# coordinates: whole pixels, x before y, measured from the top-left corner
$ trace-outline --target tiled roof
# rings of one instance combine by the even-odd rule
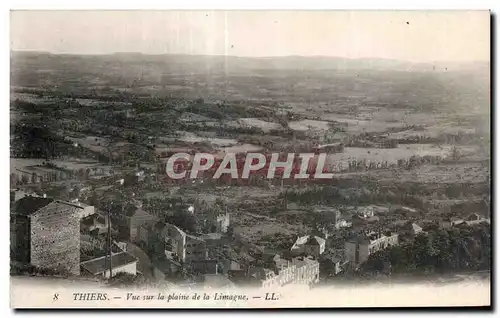
[[[26,196],[17,201],[15,205],[15,213],[21,215],[31,215],[33,214],[42,208],[55,201],[50,198],[36,197]]]
[[[418,231],[422,231],[423,230],[422,227],[421,227],[415,223],[412,224],[413,231],[418,232]]]
[[[296,242],[295,241],[294,247],[298,245],[309,244],[314,244],[321,245],[325,244],[325,240],[322,238],[317,236],[313,236],[307,235],[308,236],[299,237]]]

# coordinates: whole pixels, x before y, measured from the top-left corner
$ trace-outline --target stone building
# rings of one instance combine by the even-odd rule
[[[290,260],[279,257],[275,257],[275,265],[273,269],[261,268],[252,268],[250,271],[250,276],[259,281],[259,285],[265,288],[272,288],[281,287],[290,284],[295,284],[311,286],[319,282],[319,262],[309,257],[305,257],[297,257]]]
[[[426,233],[425,232],[421,226],[416,223],[406,222],[404,225],[397,229],[397,231],[399,234],[399,239],[401,242],[407,240],[411,240],[416,239],[414,238],[420,234]]]
[[[19,189],[14,189],[10,191],[10,203],[13,204],[23,198],[27,196],[38,197],[43,197],[43,195],[39,195],[32,191],[30,191]]]
[[[483,223],[488,223],[490,222],[489,218],[484,217],[484,216],[477,213],[474,213],[470,215],[465,219],[465,223],[468,225],[473,225]]]
[[[292,259],[292,264],[295,268],[294,279],[294,284],[309,285],[309,286],[319,282],[319,262],[313,259],[306,257],[300,257]]]
[[[322,238],[317,236],[307,235],[308,236],[299,237],[291,248],[291,252],[297,255],[302,254],[313,256],[317,258],[325,252],[326,245],[326,241]]]
[[[345,242],[345,246],[344,251],[345,255],[345,259],[350,262],[351,266],[356,267],[367,261],[370,255],[378,251],[386,248],[392,246],[399,244],[399,238],[398,234],[392,234],[388,235],[380,233],[376,233],[372,232],[372,233],[360,235],[353,238]]]
[[[108,216],[106,214],[102,213],[96,213],[82,219],[81,224],[81,232],[86,234],[91,233],[95,231],[99,234],[102,234],[107,233],[109,224]]]
[[[216,204],[212,205],[203,204],[197,201],[190,212],[194,215],[197,225],[197,231],[203,233],[227,233],[228,229],[230,225],[230,218],[229,213],[226,208],[220,206]]]
[[[189,263],[193,260],[198,260],[207,259],[208,255],[208,249],[205,241],[203,237],[190,234],[185,232],[177,226],[167,223],[159,222],[154,225],[144,225],[139,228],[138,235],[138,240],[156,253],[164,255],[168,258],[176,260],[185,263]]]
[[[139,202],[135,202],[137,203],[132,205],[132,204],[125,207],[122,214],[118,216],[115,216],[113,221],[118,225],[120,235],[120,239],[125,240],[129,240],[133,242],[138,242],[138,230],[142,225],[155,224],[158,218],[150,214],[144,210]]]
[[[138,184],[144,181],[145,179],[145,175],[144,171],[139,171],[132,174],[124,176],[124,186],[133,186]]]
[[[14,259],[19,262],[42,268],[48,268],[76,275],[80,273],[80,219],[95,212],[93,207],[60,201],[49,198],[27,196],[17,201],[13,207],[11,214],[11,247]]]
[[[228,230],[230,224],[229,213],[224,213],[219,214],[215,217],[215,221],[214,223],[215,231],[213,232],[220,233],[226,233]]]

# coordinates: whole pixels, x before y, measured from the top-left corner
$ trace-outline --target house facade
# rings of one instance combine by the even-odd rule
[[[60,270],[78,276],[80,272],[80,223],[81,217],[94,210],[71,203],[55,200],[50,198],[24,197],[17,202],[11,215],[11,243],[15,260],[41,268]]]
[[[124,214],[117,217],[113,221],[119,225],[119,230],[121,239],[130,241],[136,243],[140,241],[138,232],[140,227],[144,225],[154,224],[158,221],[156,217],[146,212],[138,202],[136,205],[132,205],[128,207],[124,210]]]
[[[399,244],[399,235],[397,234],[386,235],[378,233],[372,233],[365,235],[361,235],[347,241],[346,241],[344,249],[345,259],[350,262],[351,266],[356,267],[363,263],[367,261],[370,255],[378,251],[386,248],[392,246]]]
[[[308,236],[299,237],[294,244],[291,249],[292,253],[297,255],[302,254],[314,256],[316,259],[325,252],[326,245],[326,241],[322,238],[317,236],[307,235]]]
[[[188,234],[178,227],[174,225],[166,223],[158,223],[153,226],[148,226],[144,225],[139,228],[138,235],[138,239],[147,245],[154,248],[158,253],[162,253],[168,258],[176,260],[185,263],[189,263],[193,260],[207,259],[208,255],[208,251],[206,243],[203,237]]]
[[[261,286],[264,288],[274,288],[283,286],[289,284],[298,284],[310,286],[319,282],[319,262],[309,257],[297,257],[290,260],[286,260],[280,259],[276,261],[276,266],[275,271],[267,269],[260,269],[259,277],[261,278]]]
[[[108,278],[113,277],[120,273],[126,273],[134,275],[137,275],[137,258],[126,252],[122,252],[118,253],[114,253],[111,258],[111,264],[109,263],[110,259],[109,255],[93,259],[80,263],[82,274],[84,275],[101,276],[99,277]],[[111,265],[111,273],[109,268]]]

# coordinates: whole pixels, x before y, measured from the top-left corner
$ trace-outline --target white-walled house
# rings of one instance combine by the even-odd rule
[[[128,273],[133,275],[137,275],[137,258],[126,252],[121,252],[112,255],[111,259],[112,273],[112,277],[116,276],[119,273]],[[110,278],[109,265],[110,256],[105,256],[97,258],[93,259],[80,263],[81,273],[94,276],[101,276],[105,278]]]

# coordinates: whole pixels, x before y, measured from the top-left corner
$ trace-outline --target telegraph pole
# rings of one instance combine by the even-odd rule
[[[108,243],[109,261],[109,277],[111,280],[112,276],[112,247],[111,228],[111,214],[109,210],[108,215]]]
[[[110,205],[108,209],[107,218],[108,223],[107,230],[108,241],[107,244],[107,250],[105,258],[105,267],[109,267],[109,278],[112,278],[112,241],[111,220],[112,208],[113,204],[115,201],[115,199],[112,199]],[[124,212],[124,205],[122,202],[122,216]],[[109,254],[109,262],[108,264],[107,258]],[[119,192],[122,197],[123,197],[123,193]]]

